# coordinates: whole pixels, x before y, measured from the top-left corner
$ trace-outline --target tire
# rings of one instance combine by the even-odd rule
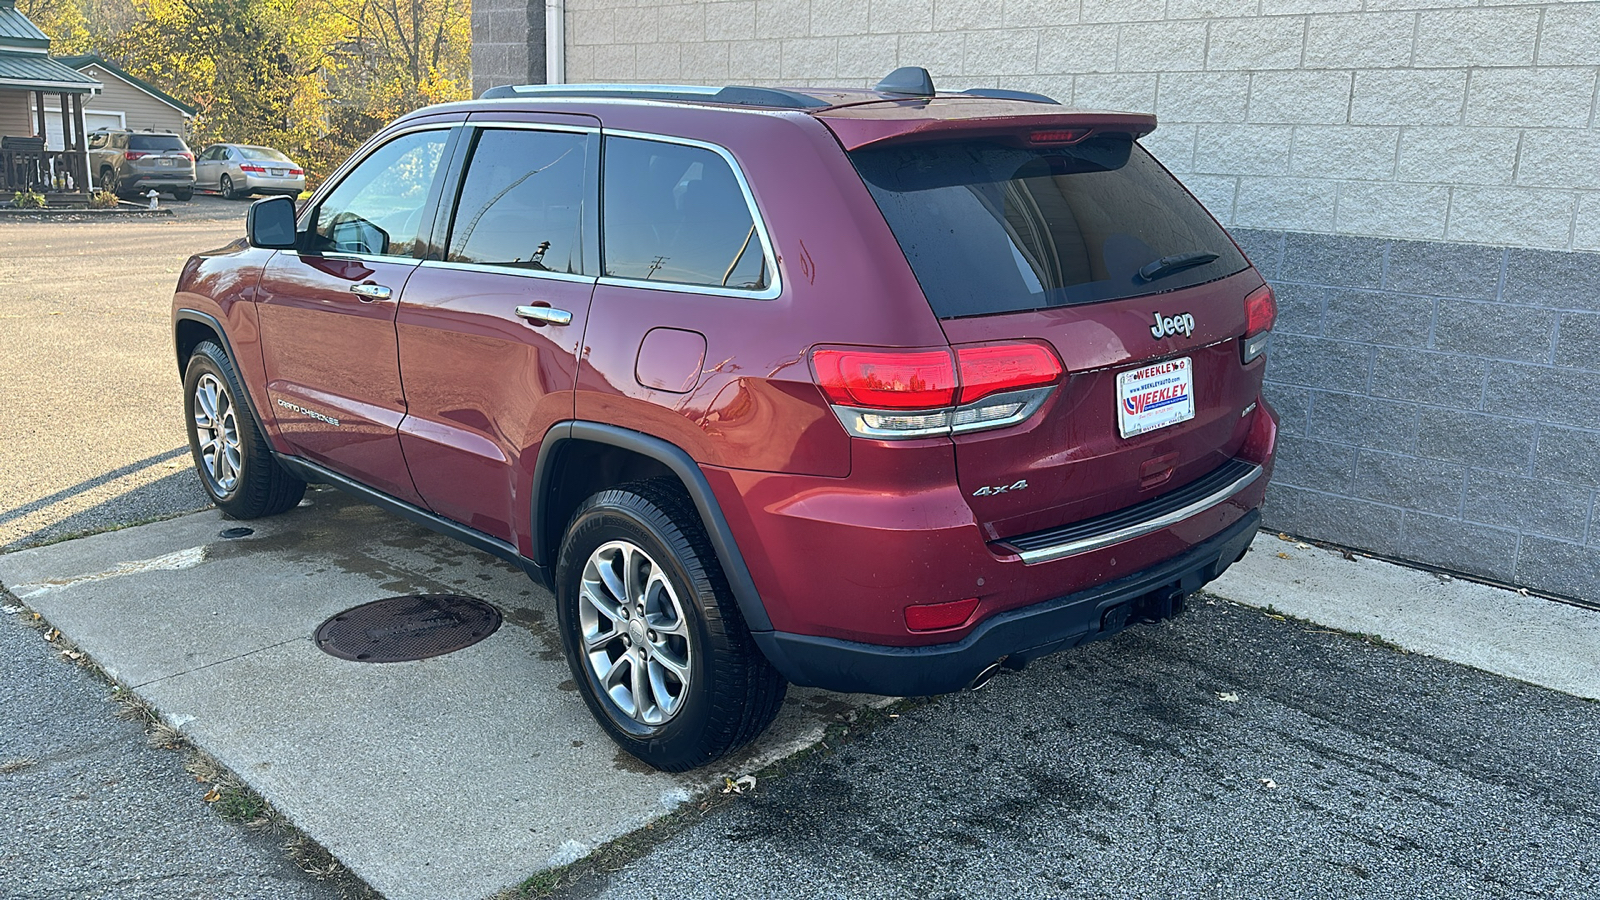
[[[788,685],[755,647],[692,502],[674,481],[656,480],[627,484],[597,493],[579,506],[564,535],[556,569],[557,618],[565,653],[578,688],[596,719],[620,747],[653,767],[674,773],[704,765],[753,740],[768,727],[781,706]],[[641,573],[659,573],[661,579],[645,574],[643,591],[630,591],[617,574],[624,570],[636,573],[629,581],[638,587]],[[620,590],[634,607],[624,613],[614,604]],[[641,618],[636,597],[642,595],[646,614]],[[602,685],[614,674],[611,690]]]
[[[177,201],[184,202],[192,200],[194,193],[194,189],[191,187],[177,189],[173,191],[173,196]]]
[[[120,197],[121,193],[119,189],[118,182],[113,169],[109,167],[102,167],[99,173],[99,186],[101,190],[110,192]]]
[[[223,198],[229,200],[234,200],[240,197],[235,191],[231,177],[227,174],[223,174],[220,178],[219,183],[219,190]]]
[[[202,485],[216,506],[235,519],[252,519],[278,514],[296,506],[303,497],[307,484],[282,468],[273,457],[247,403],[236,402],[243,395],[235,367],[223,349],[211,340],[196,345],[188,361],[184,381],[185,410],[191,452]],[[217,437],[220,430],[222,447],[218,448]]]

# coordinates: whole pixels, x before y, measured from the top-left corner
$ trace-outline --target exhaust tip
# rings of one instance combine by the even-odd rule
[[[976,692],[982,689],[999,673],[1003,666],[1004,658],[991,663],[981,670],[968,685],[967,690]]]

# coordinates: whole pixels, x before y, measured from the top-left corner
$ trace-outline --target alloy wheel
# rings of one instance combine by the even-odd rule
[[[578,600],[580,635],[585,659],[601,690],[621,713],[638,724],[653,727],[669,722],[681,709],[690,689],[691,657],[689,626],[679,599],[663,568],[643,549],[629,541],[607,541],[593,551],[584,566]]]
[[[242,461],[238,423],[231,397],[219,378],[207,372],[197,381],[194,395],[193,412],[203,469],[218,493],[225,496],[234,492],[238,485]]]

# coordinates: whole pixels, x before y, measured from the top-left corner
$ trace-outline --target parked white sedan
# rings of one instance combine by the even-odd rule
[[[305,170],[277,149],[239,144],[214,144],[207,147],[196,159],[196,189],[218,191],[227,199],[245,198],[255,194],[281,194],[296,196],[306,189]]]

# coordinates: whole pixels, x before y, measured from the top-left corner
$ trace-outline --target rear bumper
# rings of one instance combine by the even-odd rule
[[[751,634],[771,663],[792,683],[838,691],[921,697],[965,688],[984,668],[1004,657],[1011,666],[1118,632],[1130,621],[1170,614],[1172,598],[1195,591],[1217,577],[1246,552],[1259,527],[1260,511],[1252,510],[1217,535],[1176,556],[1128,576],[1067,595],[998,614],[983,621],[963,639],[952,643],[910,647],[880,645],[777,631]]]
[[[296,196],[304,191],[306,186],[305,179],[288,177],[280,178],[247,175],[242,178],[243,186],[252,193],[269,194],[280,194],[292,196]]]

